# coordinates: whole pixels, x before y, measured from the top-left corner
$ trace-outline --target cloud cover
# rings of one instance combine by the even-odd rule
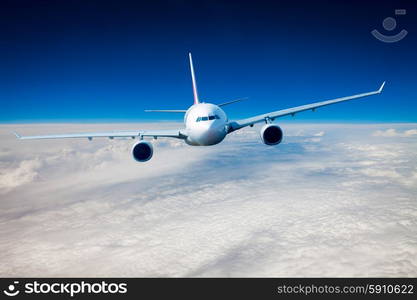
[[[321,124],[282,124],[286,137],[281,145],[270,147],[262,144],[258,134],[259,128],[249,128],[230,134],[222,144],[211,147],[191,147],[175,140],[156,140],[154,158],[146,164],[136,163],[130,156],[131,140],[77,140],[17,141],[9,132],[16,129],[25,134],[140,128],[171,128],[179,124],[143,124],[0,125],[0,266],[0,276],[413,276],[417,276],[417,152],[416,124],[377,124],[373,125]]]

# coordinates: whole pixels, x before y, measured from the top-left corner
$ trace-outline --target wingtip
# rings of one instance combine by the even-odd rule
[[[378,91],[380,94],[382,92],[386,82],[385,80],[380,87]]]
[[[16,137],[16,138],[20,139],[21,137],[17,132],[13,132],[13,133]]]

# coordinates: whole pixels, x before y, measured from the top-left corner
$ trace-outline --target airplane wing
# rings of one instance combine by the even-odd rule
[[[116,131],[104,132],[82,133],[61,134],[53,135],[48,135],[26,136],[22,136],[14,132],[15,136],[19,139],[25,140],[40,139],[51,139],[74,138],[86,138],[90,140],[94,138],[104,137],[109,139],[118,138],[132,138],[151,137],[155,138],[162,137],[167,137],[183,139],[187,137],[185,133],[184,135],[185,130],[179,129],[175,130],[164,130],[130,131]]]
[[[251,126],[257,123],[273,121],[276,118],[285,116],[290,115],[294,116],[297,113],[308,110],[312,110],[313,111],[317,108],[333,104],[351,100],[365,97],[373,95],[380,94],[384,88],[385,80],[378,90],[370,92],[329,100],[314,103],[281,110],[268,113],[244,119],[229,122],[228,125],[229,126],[228,133],[229,133],[247,126]]]

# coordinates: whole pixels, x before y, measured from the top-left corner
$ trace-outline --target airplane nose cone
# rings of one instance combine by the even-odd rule
[[[199,145],[213,145],[218,143],[222,141],[226,135],[224,126],[220,126],[214,122],[210,122],[212,123],[204,124],[204,125],[193,132],[192,137]]]

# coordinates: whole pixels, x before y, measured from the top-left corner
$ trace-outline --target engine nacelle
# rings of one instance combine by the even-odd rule
[[[265,124],[262,128],[260,132],[261,138],[264,144],[269,145],[275,145],[279,144],[282,140],[283,136],[283,132],[279,126],[274,124]]]
[[[145,162],[151,159],[153,155],[153,147],[151,143],[146,141],[140,141],[132,147],[132,155],[135,160],[139,162]]]

